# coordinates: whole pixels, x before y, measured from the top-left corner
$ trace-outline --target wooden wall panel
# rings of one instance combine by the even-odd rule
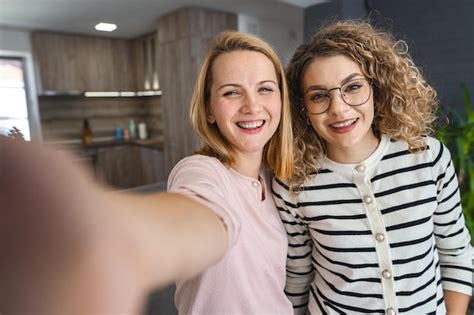
[[[192,154],[193,150],[197,147],[198,141],[190,125],[189,116],[189,111],[192,94],[199,68],[212,39],[221,31],[237,28],[237,15],[222,12],[198,8],[185,8],[174,12],[168,15],[161,17],[158,23],[158,49],[160,86],[163,92],[161,100],[163,119],[164,156],[165,171],[167,176],[175,164],[184,157]]]

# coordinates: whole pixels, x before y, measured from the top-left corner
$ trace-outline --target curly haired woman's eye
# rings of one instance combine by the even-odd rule
[[[312,94],[311,94],[309,99],[313,102],[316,103],[326,102],[329,97],[328,93],[326,92],[317,92]]]
[[[360,89],[364,86],[358,83],[354,83],[349,85],[344,89],[344,92],[352,92]]]
[[[361,92],[359,91],[367,86],[365,85],[369,85],[369,83],[364,79],[359,79],[361,80],[356,80],[350,81],[344,84],[342,88],[342,91],[345,93],[356,93]]]

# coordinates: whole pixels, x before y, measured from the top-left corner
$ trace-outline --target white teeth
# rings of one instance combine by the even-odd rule
[[[352,120],[348,120],[343,122],[331,124],[331,127],[338,128],[346,127],[352,125],[354,122],[355,124],[356,119],[350,119]]]
[[[259,120],[261,121],[245,122],[237,122],[236,124],[240,127],[244,129],[255,129],[261,127],[266,122],[263,120]]]

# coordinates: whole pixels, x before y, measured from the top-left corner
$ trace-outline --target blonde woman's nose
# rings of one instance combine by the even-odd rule
[[[257,112],[259,112],[260,111],[262,107],[259,100],[257,95],[246,94],[244,100],[243,98],[243,102],[242,111],[250,113]]]

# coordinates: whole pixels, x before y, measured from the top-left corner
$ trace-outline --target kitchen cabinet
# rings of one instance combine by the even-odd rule
[[[33,32],[31,38],[33,55],[39,75],[40,91],[70,92],[77,91],[136,91],[135,69],[132,56],[132,42],[127,40],[64,34],[45,32]]]
[[[163,156],[162,150],[155,148],[143,146],[127,144],[103,147],[97,149],[95,160],[95,171],[97,176],[101,181],[114,187],[123,189],[152,184],[158,182],[164,181]]]
[[[158,182],[166,181],[167,179],[165,175],[164,168],[164,159],[163,150],[153,148],[143,147],[135,147],[139,149],[140,153],[139,155],[141,160],[142,165],[144,165],[144,184],[150,184]]]
[[[133,57],[135,68],[135,78],[136,86],[138,91],[155,90],[159,90],[158,70],[157,63],[158,65],[157,46],[157,32],[152,33],[133,40],[132,46],[133,52]]]

